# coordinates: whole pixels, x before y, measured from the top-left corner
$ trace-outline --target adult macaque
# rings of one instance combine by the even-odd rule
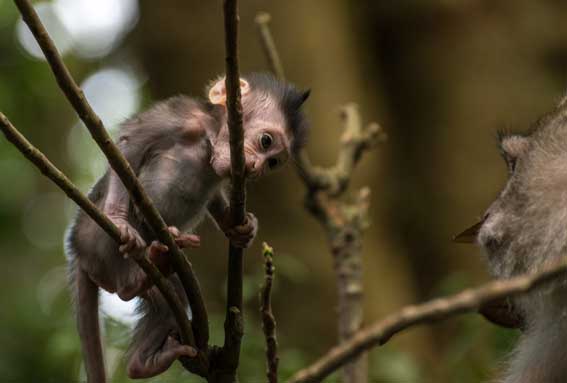
[[[524,273],[537,271],[545,265],[567,256],[567,99],[564,99],[554,111],[540,120],[527,134],[506,134],[500,136],[500,149],[508,167],[509,179],[497,199],[491,204],[476,231],[476,240],[486,251],[491,272],[498,278],[507,278]],[[528,294],[512,299],[509,313],[504,316],[505,320],[515,317],[520,318],[523,334],[513,354],[501,382],[508,383],[552,383],[567,382],[567,282],[564,278],[547,284]],[[471,235],[471,229],[465,235]]]
[[[187,299],[176,275],[172,274],[167,247],[155,240],[155,236],[130,200],[127,191],[116,174],[110,169],[92,188],[89,198],[108,215],[121,232],[121,243],[117,244],[85,214],[80,211],[68,230],[66,252],[69,259],[71,277],[78,313],[78,324],[89,383],[105,382],[98,314],[98,287],[117,294],[122,300],[142,297],[140,310],[143,316],[136,327],[128,365],[128,375],[132,378],[147,378],[163,372],[180,356],[195,356],[195,350],[188,346],[180,344],[176,323],[160,293],[129,255],[144,251],[161,271],[168,275],[185,305]],[[197,226],[207,212],[235,246],[247,247],[256,235],[258,220],[249,212],[243,225],[235,226],[230,223],[227,201],[223,193],[231,172],[224,77],[214,82],[207,90],[208,101],[178,96],[159,103],[122,124],[118,140],[118,146],[136,173],[140,181],[168,225],[178,245],[183,248],[200,246],[200,237],[188,232]],[[253,74],[240,80],[244,128],[244,146],[247,178],[256,178],[282,167],[305,141],[307,128],[301,108],[310,93],[298,91],[294,86],[280,82],[268,75]]]

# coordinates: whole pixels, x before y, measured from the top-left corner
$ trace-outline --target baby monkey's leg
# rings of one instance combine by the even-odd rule
[[[161,340],[161,344],[156,348],[154,342],[159,342],[160,340],[158,336],[161,329],[159,328],[154,331],[156,334],[146,338],[133,353],[129,360],[127,370],[128,376],[133,379],[144,378],[149,378],[165,372],[171,365],[176,360],[180,357],[194,357],[197,353],[195,349],[189,346],[180,344],[175,334],[167,335],[164,340]]]
[[[135,329],[127,370],[129,378],[148,378],[159,374],[167,370],[175,360],[181,357],[192,357],[196,356],[196,350],[189,346],[181,344],[177,324],[166,302],[158,290],[154,286],[144,294],[139,310],[143,315]],[[184,306],[188,307],[187,299],[182,286],[176,274],[172,274],[169,278]]]

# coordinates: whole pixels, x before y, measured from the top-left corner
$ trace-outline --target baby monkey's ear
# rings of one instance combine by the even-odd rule
[[[222,105],[226,105],[226,96],[225,77],[223,77],[218,80],[209,88],[208,95],[209,101],[213,104]],[[250,90],[249,84],[246,80],[241,78],[240,81],[240,85],[241,95],[247,94]]]

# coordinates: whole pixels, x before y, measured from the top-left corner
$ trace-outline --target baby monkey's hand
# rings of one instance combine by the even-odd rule
[[[168,276],[173,272],[173,267],[169,253],[169,248],[165,245],[158,241],[153,241],[147,251],[150,259],[158,268],[163,275]],[[196,248],[200,246],[200,238],[198,235],[186,233],[181,233],[177,227],[171,226],[167,229],[173,237],[177,246],[182,249],[190,247],[192,248]]]
[[[246,248],[251,245],[257,233],[258,227],[258,221],[254,214],[248,212],[246,213],[244,223],[240,225],[232,225],[230,209],[228,207],[225,211],[223,219],[219,224],[220,228],[235,247]]]

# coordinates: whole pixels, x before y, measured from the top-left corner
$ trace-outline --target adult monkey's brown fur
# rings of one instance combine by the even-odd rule
[[[179,343],[176,323],[166,303],[142,270],[127,256],[136,252],[146,252],[150,258],[171,281],[186,306],[188,301],[176,275],[172,274],[166,247],[155,240],[155,235],[129,200],[128,193],[115,173],[110,169],[94,186],[89,195],[90,199],[109,216],[121,232],[122,243],[118,245],[84,213],[80,211],[68,230],[66,251],[69,261],[71,278],[78,315],[78,324],[89,383],[105,382],[105,377],[98,319],[98,287],[117,294],[124,300],[140,297],[142,318],[136,326],[128,366],[128,375],[133,378],[146,378],[162,373],[180,356],[194,356],[195,350]],[[165,100],[121,125],[118,145],[166,222],[179,247],[194,247],[200,244],[199,236],[180,232],[193,229],[207,212],[236,246],[247,247],[257,232],[257,219],[249,212],[244,225],[234,227],[229,221],[228,205],[223,190],[230,175],[230,155],[224,81],[221,77],[209,87],[207,101],[180,96]],[[247,178],[257,178],[282,166],[304,144],[307,128],[300,108],[310,92],[300,92],[291,85],[280,82],[268,75],[253,74],[241,79],[245,155]]]
[[[543,118],[527,134],[503,134],[500,138],[500,148],[508,167],[509,179],[499,196],[487,210],[481,225],[477,226],[477,241],[486,251],[491,272],[498,278],[507,278],[523,273],[537,271],[545,265],[567,256],[567,102],[565,98],[554,111]],[[552,383],[567,382],[567,281],[562,278],[523,296],[511,299],[511,313],[520,318],[524,331],[501,382],[506,383]]]

